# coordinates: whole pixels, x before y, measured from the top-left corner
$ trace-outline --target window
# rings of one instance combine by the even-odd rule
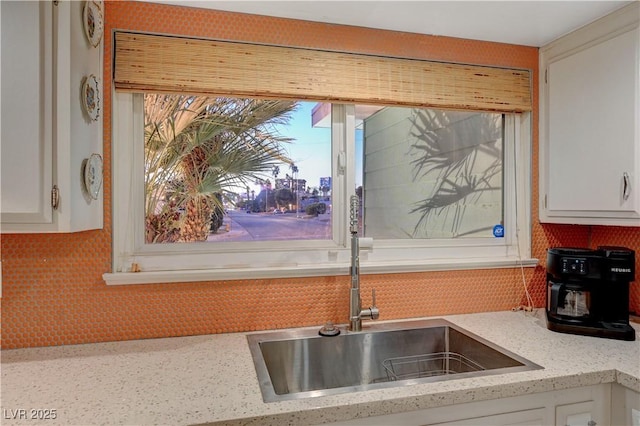
[[[314,103],[241,98],[148,94],[144,98],[145,244],[205,242],[221,245],[231,242],[332,239],[331,204],[331,126],[315,126],[312,122]]]
[[[361,273],[415,271],[509,266],[538,263],[528,261],[530,250],[530,113],[510,114],[294,101],[293,111],[301,112],[294,121],[269,123],[273,138],[281,138],[283,149],[260,170],[213,189],[218,195],[223,218],[219,227],[204,240],[168,244],[148,238],[145,217],[150,211],[161,212],[162,207],[148,207],[149,170],[144,168],[150,154],[145,152],[145,130],[149,131],[145,110],[145,95],[116,92],[113,98],[113,179],[114,273],[105,275],[108,284],[347,274],[350,262],[349,237],[349,197],[357,193],[361,200],[360,235],[372,239],[361,247]],[[287,221],[284,232],[242,239],[223,239],[237,226],[250,227],[249,221],[257,221],[262,230]],[[186,184],[173,179],[172,187],[154,184],[151,188],[161,188],[162,203],[168,203],[177,186]],[[303,158],[294,148],[307,142],[316,148]],[[312,220],[324,230],[318,235],[304,226]],[[251,102],[245,98],[225,98],[233,104]],[[264,136],[266,129],[252,129],[251,137]],[[291,194],[275,197],[275,190],[286,188]],[[310,167],[322,163],[321,171],[312,176]],[[319,132],[318,139],[306,139],[313,132]],[[126,273],[139,267],[141,274]],[[301,131],[297,120],[306,121]],[[326,206],[320,213],[318,205]]]
[[[503,156],[504,114],[436,110],[432,109],[395,107],[367,107],[369,112],[363,119],[355,139],[362,144],[362,155],[357,157],[363,164],[360,180],[363,184],[362,188],[357,187],[356,191],[363,200],[363,235],[377,239],[425,239],[494,238],[504,224],[503,209]]]
[[[356,193],[360,198],[359,235],[368,239],[361,244],[360,271],[365,273],[536,265],[530,260],[531,71],[286,47],[115,31],[114,38],[113,107],[113,273],[104,275],[109,284],[348,274],[350,265],[349,198]],[[145,169],[145,104],[145,96],[163,93],[224,97],[230,106],[249,105],[259,99],[292,104],[307,120],[305,132],[323,133],[322,142],[303,166],[300,156],[273,141],[291,139],[295,148],[312,140],[295,133],[296,125],[250,126],[238,133],[229,117],[218,117],[226,124],[217,131],[235,133],[224,141],[262,143],[269,153],[259,167],[232,174],[229,162],[204,170],[195,161],[189,166],[197,171],[159,180]],[[192,230],[181,229],[177,243],[165,243],[154,233],[149,237],[145,215],[163,214],[165,204],[176,203],[181,228],[186,218],[194,218],[187,208],[200,209],[195,194],[208,193],[204,220],[194,220]],[[267,233],[245,240],[207,241],[211,233],[210,217],[216,236],[250,221],[271,232],[286,219],[285,231]],[[304,220],[293,215],[312,216],[319,228],[303,230]],[[321,175],[312,177],[309,164],[324,164]],[[154,193],[159,203],[145,205],[146,193]],[[194,202],[179,199],[190,190]],[[176,227],[156,227],[171,234]],[[188,175],[199,178],[187,183]]]

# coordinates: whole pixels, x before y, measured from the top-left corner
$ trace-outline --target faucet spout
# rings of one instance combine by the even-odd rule
[[[372,292],[372,305],[369,309],[362,310],[361,304],[360,287],[359,254],[358,225],[358,197],[354,195],[350,199],[350,221],[351,243],[351,263],[350,274],[351,278],[349,327],[351,331],[361,331],[363,318],[376,320],[379,316],[379,311],[375,304],[375,288]]]

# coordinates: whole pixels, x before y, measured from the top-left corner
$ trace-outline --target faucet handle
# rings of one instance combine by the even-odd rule
[[[379,310],[376,306],[376,302],[375,289],[372,289],[372,305],[370,308],[361,310],[357,318],[358,319],[370,319],[374,320],[379,318]],[[359,328],[354,331],[360,331]]]
[[[370,318],[374,320],[379,318],[379,310],[376,305],[376,295],[375,288],[372,288],[372,305],[369,310],[370,310]]]

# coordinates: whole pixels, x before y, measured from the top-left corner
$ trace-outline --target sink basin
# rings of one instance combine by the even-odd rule
[[[419,383],[523,371],[543,368],[445,320],[436,319],[370,324],[367,329],[360,332],[350,332],[343,329],[340,335],[329,337],[318,335],[318,329],[301,329],[252,334],[247,336],[263,398],[267,402],[313,397],[365,390],[403,386]]]

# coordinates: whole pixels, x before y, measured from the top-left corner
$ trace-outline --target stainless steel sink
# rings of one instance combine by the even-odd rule
[[[312,397],[365,390],[403,386],[419,383],[495,374],[501,374],[543,368],[447,321],[438,319],[387,323],[377,323],[360,332],[349,332],[343,329],[341,335],[330,337],[320,336],[317,329],[304,329],[251,334],[247,336],[264,401],[269,402]]]

